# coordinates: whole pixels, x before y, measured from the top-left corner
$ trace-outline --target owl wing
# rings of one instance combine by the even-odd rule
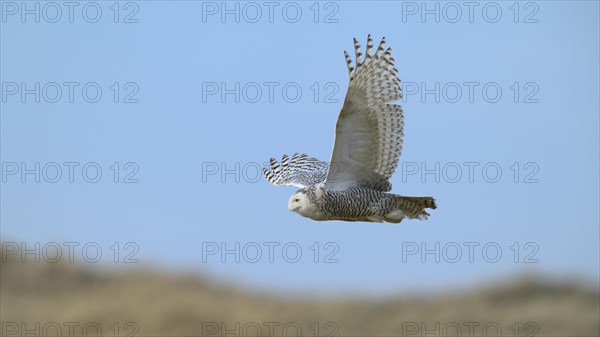
[[[270,159],[270,169],[263,168],[263,172],[268,181],[277,186],[282,186],[287,185],[302,188],[314,185],[324,181],[328,171],[329,163],[310,157],[305,154],[300,155],[296,153],[290,158],[284,154],[280,164],[273,158]]]
[[[366,186],[383,191],[389,191],[392,184],[388,181],[397,167],[402,146],[403,126],[403,112],[399,105],[388,103],[401,98],[401,87],[390,48],[385,49],[385,37],[381,41],[376,52],[372,56],[373,42],[369,34],[364,62],[360,45],[355,38],[356,70],[349,55],[344,52],[350,75],[350,81],[343,106],[337,120],[334,145],[330,165],[325,182],[326,186],[334,190],[343,190],[353,186]]]

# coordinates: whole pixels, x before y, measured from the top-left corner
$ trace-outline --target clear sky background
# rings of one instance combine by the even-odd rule
[[[2,164],[1,229],[2,241],[27,242],[29,248],[53,242],[97,243],[104,253],[100,263],[113,265],[114,241],[120,246],[119,267],[126,267],[124,255],[134,252],[141,265],[154,265],[216,275],[263,289],[336,293],[350,291],[366,294],[465,286],[531,271],[562,277],[573,276],[599,282],[599,6],[597,1],[501,2],[476,2],[471,16],[465,3],[435,3],[379,1],[239,3],[239,24],[234,14],[221,15],[224,9],[235,9],[236,3],[189,1],[141,1],[115,6],[113,2],[78,2],[69,18],[69,8],[60,1],[61,12],[40,2],[38,24],[34,13],[22,16],[21,2],[1,1],[1,158]],[[287,211],[287,201],[296,188],[271,186],[256,172],[270,157],[301,152],[329,161],[336,119],[349,81],[342,50],[352,51],[352,37],[357,37],[364,46],[369,32],[377,42],[384,35],[391,46],[404,87],[405,135],[400,167],[391,179],[395,194],[435,196],[438,206],[428,221],[404,221],[400,225],[339,222],[314,222]],[[233,255],[206,255],[207,242],[233,249],[240,242],[239,264]],[[103,170],[97,183],[86,182],[81,169],[90,162]],[[21,177],[22,165],[33,170],[39,161],[39,184],[34,173]],[[257,263],[248,262],[256,256],[254,243],[264,248]],[[268,242],[276,242],[272,264],[268,257]],[[72,183],[65,162],[76,162]],[[439,243],[439,252],[421,256],[422,248],[433,249]],[[440,17],[421,13],[438,5]],[[303,252],[297,263],[290,263],[297,247]],[[21,95],[23,90],[35,90],[35,82],[41,83],[38,93]],[[420,176],[424,168],[434,172],[438,162],[439,171]],[[96,171],[92,165],[86,177],[93,179]],[[103,91],[94,104],[95,92],[97,86]],[[121,167],[115,184],[115,162]],[[470,262],[468,244],[475,248]],[[315,264],[316,241],[320,253]],[[56,179],[56,165],[63,171]],[[25,2],[31,10],[37,2]],[[420,252],[406,254],[417,246]],[[282,246],[292,247],[283,255]]]

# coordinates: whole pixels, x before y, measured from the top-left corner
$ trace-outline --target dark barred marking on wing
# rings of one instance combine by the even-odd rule
[[[324,182],[329,164],[315,158],[309,157],[305,154],[300,154],[296,153],[290,158],[286,155],[282,156],[281,164],[275,159],[271,157],[269,164],[270,168],[263,168],[263,173],[268,181],[277,186],[295,186],[303,188]]]

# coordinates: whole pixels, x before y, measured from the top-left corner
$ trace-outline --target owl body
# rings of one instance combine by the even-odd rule
[[[292,212],[295,207],[294,202],[299,193],[305,195],[310,203],[306,208],[302,203],[297,211],[300,214],[314,220],[333,220],[356,221],[376,221],[393,210],[394,206],[394,198],[391,194],[364,187],[354,187],[341,191],[335,191],[329,190],[321,185],[318,185],[302,189],[292,196],[290,202]]]
[[[419,199],[432,199],[426,197],[405,197],[366,187],[352,187],[342,191],[335,191],[327,189],[322,183],[299,190],[289,200],[289,210],[311,219],[320,221],[329,220],[376,222],[385,222],[398,223],[407,216],[414,218],[425,218],[428,214],[423,211],[423,205],[419,204]],[[428,206],[434,206],[435,202],[431,200]]]
[[[402,107],[394,102],[403,96],[390,48],[385,49],[385,37],[375,50],[370,34],[364,57],[359,42],[354,38],[356,68],[347,52],[344,53],[350,77],[349,87],[336,124],[334,144],[330,162],[326,162],[304,155],[295,154],[290,158],[285,154],[280,162],[271,157],[269,169],[263,167],[263,172],[268,181],[275,185],[295,186],[301,188],[289,199],[288,209],[312,220],[332,220],[399,223],[403,219],[427,219],[426,208],[437,208],[433,197],[406,197],[390,193],[392,186],[390,179],[398,165],[401,150],[404,124]]]

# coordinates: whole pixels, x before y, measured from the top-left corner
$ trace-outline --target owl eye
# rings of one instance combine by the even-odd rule
[[[298,202],[301,200],[298,198],[297,198],[293,201]]]

